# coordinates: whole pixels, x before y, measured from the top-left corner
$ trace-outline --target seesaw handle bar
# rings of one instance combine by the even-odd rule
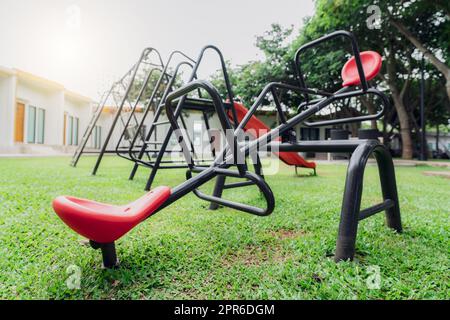
[[[367,91],[369,87],[365,75],[364,70],[361,59],[359,47],[355,36],[350,32],[343,30],[339,30],[324,36],[308,43],[300,47],[296,53],[295,58],[295,69],[298,74],[300,86],[304,88],[307,88],[303,74],[301,70],[301,62],[300,57],[303,52],[307,50],[317,46],[323,43],[334,39],[340,37],[346,38],[350,41],[358,72],[362,89],[363,91]]]
[[[386,95],[380,91],[374,88],[370,88],[365,91],[360,90],[358,91],[354,91],[351,97],[357,97],[365,95],[371,95],[378,96],[381,101],[381,108],[376,114],[353,117],[349,118],[345,118],[312,122],[305,121],[303,124],[308,127],[313,127],[328,126],[342,124],[361,122],[366,121],[377,120],[383,117],[390,104],[388,99]],[[348,99],[345,94],[343,95],[336,95],[333,102],[339,100]]]
[[[185,97],[189,93],[198,89],[202,89],[206,91],[211,98],[219,119],[222,128],[225,133],[234,130],[225,112],[222,100],[218,92],[213,85],[206,81],[194,81],[176,91],[173,92],[167,97],[165,105],[166,113],[173,130],[180,145],[189,168],[187,175],[188,180],[172,190],[172,194],[161,209],[167,206],[192,191],[201,199],[259,216],[267,216],[273,212],[275,205],[275,201],[274,196],[270,188],[262,178],[255,174],[248,171],[245,165],[237,162],[223,162],[218,165],[200,169],[195,167],[193,160],[179,126],[177,119],[181,112],[183,105],[179,105],[174,112],[173,101],[181,97]],[[207,195],[198,190],[200,186],[209,181],[218,175],[222,175],[230,177],[245,178],[255,183],[262,193],[266,200],[267,205],[265,209],[260,208],[227,200],[212,196]],[[230,154],[235,159],[241,159],[243,152],[238,147],[238,140],[236,135],[227,134],[227,146],[225,146],[224,151],[231,150]],[[238,171],[226,170],[234,164],[238,167]],[[192,179],[192,171],[198,171],[200,173]]]

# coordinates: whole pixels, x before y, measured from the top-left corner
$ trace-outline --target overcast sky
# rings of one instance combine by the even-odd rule
[[[296,32],[301,25],[304,17],[312,15],[314,9],[313,0],[164,0],[0,0],[0,65],[22,69],[61,83],[71,90],[96,98],[101,90],[126,72],[139,56],[143,48],[149,46],[157,48],[165,59],[170,51],[179,49],[196,58],[203,45],[214,44],[222,50],[226,59],[236,65],[261,58],[255,45],[255,36],[260,35],[269,29],[272,23],[279,23],[286,27],[294,24]],[[207,63],[204,72],[211,72],[216,68],[211,57]]]

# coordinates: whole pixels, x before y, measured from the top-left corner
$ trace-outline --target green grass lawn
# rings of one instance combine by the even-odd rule
[[[82,239],[62,223],[50,207],[52,199],[63,194],[119,204],[127,203],[143,195],[147,171],[142,168],[135,181],[127,181],[131,163],[109,157],[104,160],[98,177],[89,176],[95,158],[84,158],[77,169],[69,167],[69,158],[0,159],[0,299],[182,299],[391,299],[448,299],[450,295],[449,277],[450,181],[443,178],[422,176],[422,171],[441,170],[428,167],[397,167],[397,177],[404,229],[404,234],[397,234],[385,227],[383,213],[360,223],[355,261],[336,264],[333,260],[346,168],[342,165],[319,165],[317,177],[295,177],[293,168],[284,168],[278,175],[267,177],[276,197],[276,208],[272,216],[261,218],[225,208],[213,212],[207,210],[208,204],[190,194],[136,228],[116,243],[121,266],[119,270],[101,270],[101,254],[87,246]],[[370,165],[366,173],[363,206],[381,201],[376,167]],[[264,201],[254,187],[226,191],[225,198],[263,205]],[[184,170],[167,170],[159,173],[155,185],[175,186],[184,179]],[[366,283],[372,266],[381,268],[381,289],[369,289]],[[69,289],[65,281],[71,276],[70,265],[81,269],[81,289]]]

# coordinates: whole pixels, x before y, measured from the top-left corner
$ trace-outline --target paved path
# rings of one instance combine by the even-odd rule
[[[409,164],[417,166],[422,166],[426,165],[434,167],[450,168],[450,161],[426,161],[406,160],[402,160],[398,159],[400,160],[394,160],[395,165],[400,164],[398,165],[405,164],[405,165]]]
[[[420,166],[428,166],[435,167],[450,168],[450,161],[447,162],[443,161],[437,162],[439,161],[422,161],[410,160],[394,159],[394,162],[395,166],[413,167]],[[348,160],[335,160],[331,161],[325,160],[317,160],[309,159],[307,160],[313,161],[320,165],[321,164],[339,164],[346,165],[348,164]],[[374,164],[377,162],[373,159],[369,159],[368,163],[370,164]]]
[[[421,166],[430,166],[435,167],[450,168],[450,161],[424,161],[410,160],[394,159],[394,164],[397,166],[404,166],[408,167]],[[50,154],[0,154],[0,158],[32,158],[55,157],[72,157],[72,154],[64,153],[54,153]],[[342,164],[347,165],[349,160],[332,160],[334,161],[307,159],[313,161],[319,164]],[[375,159],[370,159],[368,163],[375,163]],[[92,154],[85,154],[83,156],[89,156]]]
[[[36,158],[55,157],[71,157],[71,155],[70,154],[60,153],[56,153],[54,154],[0,154],[0,158]]]
[[[422,173],[426,176],[436,176],[445,178],[450,179],[450,171],[439,172],[437,171],[426,171]]]

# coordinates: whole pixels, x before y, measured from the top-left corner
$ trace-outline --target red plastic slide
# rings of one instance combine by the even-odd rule
[[[313,169],[316,170],[316,163],[307,161],[297,153],[293,152],[276,152],[275,154],[286,164],[291,166],[302,167]],[[246,126],[244,130],[250,134],[255,138],[258,138],[268,132],[270,128],[266,126],[263,122],[253,115]],[[242,104],[234,102],[234,104],[237,116],[239,122],[241,122],[247,113],[249,111]],[[228,116],[232,119],[232,114],[230,109],[228,112]],[[279,141],[282,138],[278,138]]]

